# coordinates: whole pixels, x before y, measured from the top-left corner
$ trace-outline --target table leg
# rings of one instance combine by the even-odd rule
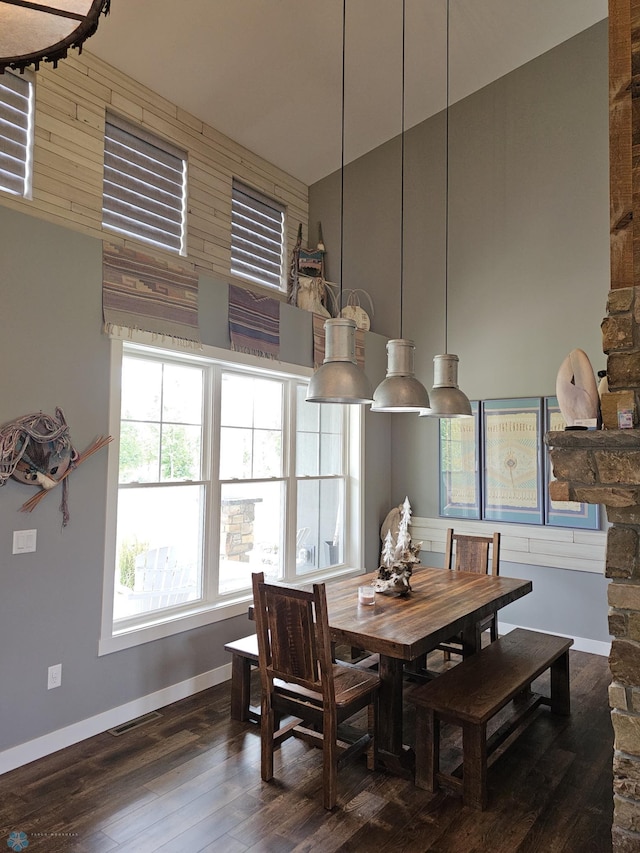
[[[380,763],[391,772],[409,778],[413,778],[414,752],[403,745],[403,661],[396,658],[380,655],[379,670],[381,685],[379,695],[379,753]]]
[[[463,658],[466,658],[477,652],[481,647],[481,638],[480,623],[476,623],[468,628],[463,630],[462,635]]]

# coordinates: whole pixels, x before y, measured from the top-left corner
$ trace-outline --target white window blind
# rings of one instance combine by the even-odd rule
[[[8,71],[0,75],[0,188],[10,193],[30,198],[30,187],[32,152],[33,84],[27,76],[18,76]]]
[[[281,289],[283,285],[284,225],[285,206],[234,180],[232,190],[231,272],[237,275],[267,286]]]
[[[162,140],[114,116],[107,116],[105,131],[103,202],[103,226],[152,244],[184,254],[185,246],[186,184],[186,155]]]

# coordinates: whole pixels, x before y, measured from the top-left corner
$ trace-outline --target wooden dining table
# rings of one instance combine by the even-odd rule
[[[328,584],[326,590],[332,640],[379,655],[380,697],[378,742],[380,762],[386,769],[406,777],[413,777],[413,751],[403,743],[403,675],[406,664],[410,664],[456,634],[462,633],[465,658],[480,647],[479,623],[486,617],[532,591],[531,581],[499,576],[485,575],[420,566],[414,569],[411,579],[412,592],[405,597],[390,593],[376,593],[374,605],[359,605],[357,587],[371,583],[373,575],[360,576]]]

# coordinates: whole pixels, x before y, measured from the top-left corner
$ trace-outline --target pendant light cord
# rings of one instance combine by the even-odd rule
[[[343,293],[343,258],[344,236],[344,178],[345,156],[345,56],[346,34],[346,0],[343,0],[342,41],[342,79],[341,102],[341,171],[340,194],[340,273],[339,294],[338,315],[339,317],[342,309]]]
[[[449,59],[450,27],[450,0],[447,0],[446,5],[446,90],[445,133],[446,140],[445,159],[445,293],[444,306],[445,334],[444,339],[445,345],[444,349],[445,355],[448,351],[448,276],[449,254],[449,102],[450,98],[449,87]]]
[[[405,56],[406,22],[406,0],[403,0],[402,7],[402,73],[401,134],[401,189],[400,238],[400,339],[403,339],[403,288],[404,266],[404,180],[405,158]]]

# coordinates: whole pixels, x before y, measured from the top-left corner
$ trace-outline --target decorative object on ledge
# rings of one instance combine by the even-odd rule
[[[180,265],[156,257],[146,252],[142,252],[104,241],[103,246],[103,288],[102,295],[105,332],[111,333],[121,329],[136,329],[167,336],[186,345],[200,344],[198,317],[198,276],[192,271]]]
[[[353,320],[338,317],[325,320],[326,353],[323,363],[315,372],[311,378],[306,399],[310,402],[360,404],[372,403],[372,391],[369,381],[364,372],[357,364],[355,352],[355,341],[356,325]],[[340,195],[340,272],[338,310],[342,308],[343,288],[344,226],[344,171],[345,149],[345,54],[346,20],[346,0],[343,0],[342,29],[342,82],[341,105],[341,172]]]
[[[458,367],[459,359],[457,355],[448,353],[448,281],[449,259],[449,94],[450,75],[449,71],[450,25],[450,4],[447,0],[446,9],[446,99],[445,122],[446,126],[445,169],[445,265],[444,309],[445,332],[444,337],[445,353],[434,356],[434,384],[430,394],[430,410],[425,410],[419,415],[442,418],[461,417],[470,417],[472,414],[470,402],[464,393],[458,388]]]
[[[544,524],[544,508],[542,479],[542,398],[525,398],[482,401],[483,466],[482,497],[482,518],[488,520],[540,524]]]
[[[280,338],[279,334],[280,312],[280,301],[234,285],[229,285],[229,304],[228,308],[229,330],[232,350],[247,353],[263,358],[278,359],[280,354]]]
[[[41,490],[22,505],[21,511],[31,512],[40,501],[49,491],[62,482],[63,488],[60,508],[63,516],[63,527],[69,523],[67,476],[91,455],[112,441],[112,436],[100,436],[81,454],[72,447],[68,427],[61,409],[57,406],[54,417],[40,412],[23,416],[2,426],[0,430],[0,487],[11,477],[28,485],[40,486]]]
[[[400,282],[399,293],[400,333],[399,338],[387,341],[387,363],[386,378],[375,388],[371,411],[397,413],[428,411],[430,406],[427,390],[415,376],[414,359],[415,346],[413,340],[403,339],[403,284],[404,262],[404,175],[405,153],[405,48],[406,26],[406,2],[402,1],[402,95],[401,108],[402,120],[401,143],[401,182],[400,205]]]
[[[412,543],[409,528],[411,521],[411,506],[407,496],[404,503],[390,512],[383,523],[382,530],[386,530],[383,540],[381,562],[377,577],[372,584],[375,591],[382,593],[394,593],[404,597],[411,592],[410,578],[412,574],[413,566],[420,562],[419,554],[422,546],[422,542]]]
[[[596,379],[590,360],[584,351],[580,349],[574,349],[564,359],[558,371],[556,383],[556,393],[559,406],[566,423],[570,427],[582,421],[600,421],[600,401]]]
[[[301,307],[298,300],[298,290],[301,277],[325,280],[325,247],[322,234],[322,225],[318,223],[319,240],[316,249],[302,247],[302,223],[299,223],[296,242],[292,252],[288,282],[288,302]]]
[[[354,321],[358,330],[366,331],[370,330],[370,316],[361,305],[359,294],[363,294],[367,299],[369,304],[370,314],[374,314],[373,304],[370,295],[365,291],[361,289],[351,289],[344,292],[348,294],[347,299],[347,303],[340,312],[340,316]]]
[[[439,422],[440,431],[439,442],[440,473],[439,496],[440,501],[439,514],[445,517],[480,519],[480,484],[479,445],[480,439],[479,416],[479,406],[477,401],[471,401],[472,418],[442,418]]]
[[[60,60],[66,58],[69,48],[77,48],[81,53],[83,43],[96,32],[101,14],[108,15],[110,7],[110,0],[76,0],[72,3],[52,0],[39,0],[35,3],[28,0],[0,0],[0,74],[7,68],[22,71],[32,65],[38,70],[40,62],[51,62],[55,68]]]
[[[596,530],[600,528],[598,505],[574,501],[558,501],[551,498],[549,486],[545,491],[545,523],[552,526],[588,529]],[[555,396],[544,397],[545,433],[561,431],[565,429],[566,423]],[[545,465],[546,483],[550,485],[554,479],[552,470],[550,453],[545,453]]]

